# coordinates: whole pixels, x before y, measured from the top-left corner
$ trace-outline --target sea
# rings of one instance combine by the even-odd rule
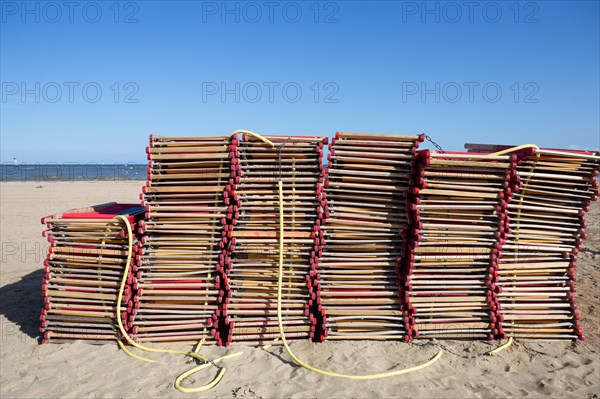
[[[11,163],[4,163],[0,164],[0,182],[54,182],[77,181],[123,181],[146,180],[147,176],[147,164],[119,163],[108,164],[92,162],[88,163],[22,163],[17,164]]]

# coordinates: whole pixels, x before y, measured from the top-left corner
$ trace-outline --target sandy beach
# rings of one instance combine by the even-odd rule
[[[520,341],[496,356],[485,356],[500,342],[417,341],[413,343],[397,342],[328,342],[321,344],[294,342],[291,347],[300,358],[317,367],[348,374],[366,374],[413,366],[432,358],[441,348],[445,351],[441,359],[427,369],[393,378],[363,381],[351,381],[322,376],[296,366],[280,345],[268,349],[240,346],[228,348],[204,347],[201,353],[210,359],[241,350],[244,356],[224,361],[227,372],[222,382],[212,390],[191,396],[177,392],[173,387],[174,378],[193,365],[181,356],[164,354],[151,356],[169,363],[165,365],[142,362],[126,356],[116,344],[96,345],[81,342],[40,345],[39,314],[42,304],[41,290],[42,262],[46,255],[47,243],[41,235],[40,217],[69,209],[112,201],[138,203],[142,181],[120,182],[0,183],[1,214],[0,319],[0,397],[5,398],[77,397],[234,397],[238,398],[317,397],[407,397],[415,398],[542,397],[596,398],[600,392],[600,289],[600,204],[594,203],[587,217],[589,239],[585,241],[577,266],[577,300],[587,341],[576,343]],[[215,368],[190,379],[189,383],[203,384],[214,377]]]

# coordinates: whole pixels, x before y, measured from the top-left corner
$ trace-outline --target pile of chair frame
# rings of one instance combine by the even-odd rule
[[[132,327],[129,315],[133,308],[132,273],[127,278],[122,304],[124,312],[120,315],[116,314],[117,298],[126,263],[129,239],[124,223],[114,218],[117,214],[127,218],[132,225],[136,228],[144,213],[143,208],[136,204],[125,204],[107,203],[86,208],[76,209],[42,218],[41,222],[49,228],[42,233],[50,243],[47,258],[44,262],[44,275],[42,289],[45,303],[40,318],[42,322],[41,330],[44,342],[50,340],[54,342],[76,339],[95,341],[115,340],[119,335],[116,317],[121,317],[126,331]],[[138,237],[134,233],[132,267],[136,262],[136,257],[140,248]]]
[[[509,197],[514,187],[513,171],[516,157],[510,155],[492,156],[485,154],[446,153],[422,151],[418,154],[409,201],[409,209],[411,245],[404,258],[406,281],[407,302],[414,313],[415,330],[421,338],[492,339],[500,334],[500,321],[497,317],[497,294],[499,290],[496,283],[499,254],[505,239],[501,233],[507,221],[506,210]]]
[[[278,181],[282,179],[284,186],[284,237],[286,242],[284,252],[284,274],[282,297],[282,318],[287,338],[313,338],[317,321],[308,308],[312,305],[311,272],[320,238],[317,234],[320,208],[319,200],[323,143],[323,137],[268,137],[276,145],[272,148],[254,139],[249,140],[244,134],[239,142],[233,159],[234,171],[232,190],[239,205],[234,213],[230,229],[232,242],[230,255],[231,261],[226,273],[228,295],[223,302],[223,313],[226,317],[227,335],[223,337],[223,344],[271,341],[279,336],[276,305],[277,299],[279,252],[279,202]]]
[[[548,340],[583,338],[575,301],[575,271],[577,254],[586,236],[584,215],[598,195],[599,153],[531,148],[494,156],[510,146],[467,144],[468,153],[416,150],[424,137],[339,132],[329,145],[328,167],[322,165],[327,138],[316,136],[267,136],[274,146],[245,135],[213,137],[150,137],[148,179],[141,195],[142,207],[112,203],[43,218],[50,247],[43,286],[45,305],[41,315],[44,340],[88,339],[95,342],[119,338],[116,317],[121,317],[128,332],[136,341],[169,344],[196,343],[203,338],[217,345],[266,343],[279,337],[277,303],[279,252],[279,181],[283,181],[284,237],[284,277],[282,287],[282,317],[286,338],[321,342],[327,339],[387,339],[410,340],[414,338],[489,339],[508,337]],[[113,219],[116,214],[127,215],[134,228],[132,261],[123,299],[123,315],[116,315],[116,300],[127,254],[129,238],[122,222]]]
[[[528,151],[519,153],[520,161],[515,171],[520,184],[508,206],[508,220],[506,242],[502,247],[497,284],[503,291],[498,295],[503,332],[509,336],[542,340],[565,339],[583,339],[583,334],[579,324],[579,315],[575,301],[575,271],[577,255],[585,238],[585,213],[589,210],[590,202],[598,199],[598,172],[600,168],[600,156],[592,152],[540,149],[534,152]],[[508,146],[466,144],[470,151],[497,151],[509,148]]]
[[[211,323],[217,318],[219,304],[223,297],[225,283],[220,272],[227,264],[226,256],[229,239],[226,233],[228,222],[232,217],[232,208],[225,189],[230,182],[231,156],[235,143],[230,143],[229,137],[163,137],[151,136],[147,150],[149,162],[147,183],[143,190],[143,204],[146,208],[146,218],[140,231],[144,234],[141,261],[136,276],[137,295],[135,299],[133,338],[140,342],[183,343],[193,343],[205,338],[211,341]]]
[[[424,136],[403,136],[349,133],[339,132],[330,147],[329,166],[326,172],[326,192],[328,208],[327,222],[322,226],[324,241],[322,256],[319,260],[320,294],[327,321],[325,334],[331,339],[401,339],[411,337],[408,315],[400,297],[401,257],[405,241],[403,231],[408,223],[405,197],[408,192],[410,175],[414,162],[416,149]]]

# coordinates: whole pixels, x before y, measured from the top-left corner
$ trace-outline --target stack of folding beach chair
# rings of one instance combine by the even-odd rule
[[[600,154],[584,151],[540,149],[520,153],[521,160],[516,169],[522,185],[507,208],[510,224],[499,267],[499,286],[503,289],[499,295],[500,313],[504,319],[502,327],[507,335],[521,339],[553,340],[558,339],[582,339],[583,335],[579,323],[579,316],[575,302],[575,270],[578,253],[585,238],[585,213],[589,210],[590,202],[598,198],[598,173],[600,166]],[[508,148],[510,146],[466,144],[469,150],[494,152]]]
[[[163,137],[151,136],[148,151],[149,164],[147,185],[143,189],[143,204],[146,209],[146,218],[140,231],[145,233],[143,251],[135,282],[136,295],[133,313],[133,336],[138,342],[193,343],[203,338],[210,338],[210,324],[217,309],[222,282],[217,272],[218,262],[224,262],[223,255],[226,239],[224,229],[229,208],[223,191],[230,178],[230,141],[228,137]]]
[[[327,222],[322,226],[324,241],[319,266],[320,300],[325,311],[328,339],[396,339],[411,338],[408,318],[401,299],[400,284],[400,261],[405,242],[403,234],[407,227],[406,204],[405,197],[417,147],[423,136],[404,136],[340,132],[330,145],[329,166],[326,172]]]
[[[276,339],[279,335],[277,316],[277,286],[279,258],[279,204],[278,179],[282,179],[284,190],[284,239],[284,274],[282,297],[282,318],[287,338],[308,338],[314,335],[316,320],[310,309],[312,295],[309,281],[315,247],[319,240],[316,224],[319,205],[319,183],[322,159],[323,138],[319,137],[300,137],[266,136],[274,143],[274,147],[244,135],[238,145],[233,162],[236,175],[231,190],[239,204],[232,223],[231,265],[226,274],[228,292],[223,311],[226,334],[222,336],[223,344],[238,343],[255,343]]]
[[[516,157],[511,155],[491,156],[487,154],[448,153],[420,151],[411,189],[410,210],[411,227],[409,234],[414,242],[406,253],[405,264],[407,299],[414,314],[415,328],[421,338],[491,339],[502,333],[497,315],[497,294],[499,289],[496,285],[497,265],[502,244],[504,239],[500,233],[506,222],[506,209],[514,184],[513,169],[516,163]]]
[[[41,313],[43,340],[56,342],[74,339],[88,340],[96,342],[117,339],[120,335],[116,317],[121,317],[126,330],[131,327],[126,312],[132,310],[132,281],[131,268],[124,291],[121,316],[116,314],[117,298],[125,267],[129,246],[129,238],[123,221],[116,220],[114,216],[121,215],[127,218],[135,230],[144,212],[140,205],[109,203],[85,208],[72,210],[43,218],[41,222],[49,228],[42,233],[50,243],[47,259],[43,262],[45,274],[42,287],[45,305]],[[132,237],[133,247],[132,262],[134,267],[140,247],[136,234]]]
[[[266,136],[274,145],[244,134],[219,137],[150,137],[148,175],[141,205],[108,203],[42,218],[50,245],[43,284],[45,305],[41,317],[44,342],[82,339],[97,342],[120,339],[117,316],[135,341],[169,344],[196,343],[204,338],[218,345],[266,343],[279,337],[277,306],[280,236],[278,180],[283,181],[284,241],[283,251],[282,320],[287,339],[325,340],[442,338],[457,339],[527,338],[540,340],[583,339],[575,298],[575,266],[586,232],[585,214],[599,193],[600,153],[467,143],[468,153],[416,151],[423,137],[339,132],[329,146],[328,167],[323,167],[323,147],[327,139],[310,136]],[[130,237],[118,214],[127,218],[133,227],[130,272],[124,277]],[[121,315],[116,312],[119,288],[125,277]],[[506,149],[507,155],[493,155]]]

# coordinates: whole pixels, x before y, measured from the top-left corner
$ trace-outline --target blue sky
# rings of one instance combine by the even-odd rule
[[[76,3],[1,1],[0,69],[2,86],[0,157],[4,163],[16,156],[22,162],[143,162],[149,133],[168,135],[223,135],[240,128],[267,134],[333,135],[336,130],[408,134],[426,132],[446,150],[461,150],[465,141],[512,144],[533,143],[547,147],[597,149],[600,145],[599,2],[419,2],[287,2],[170,2],[152,1],[122,2],[80,1]]]

